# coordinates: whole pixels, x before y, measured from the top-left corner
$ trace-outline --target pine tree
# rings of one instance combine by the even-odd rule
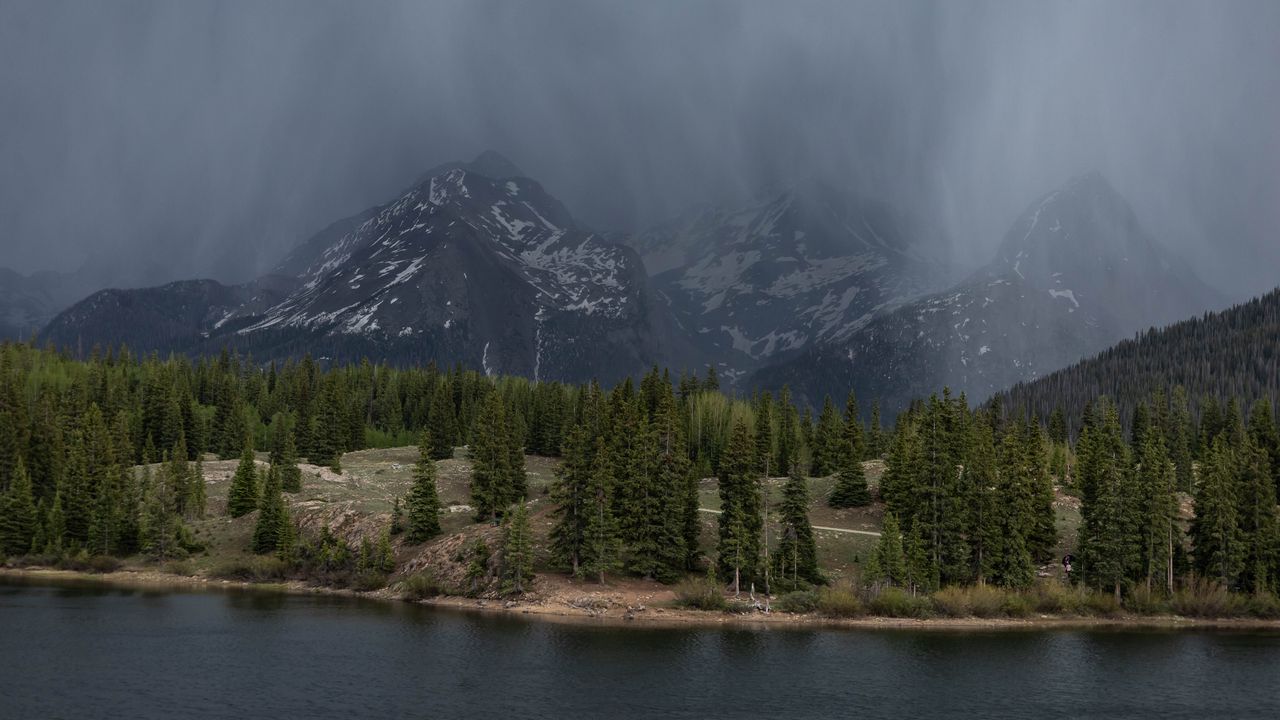
[[[777,459],[775,472],[788,476],[792,471],[793,465],[799,461],[798,418],[795,407],[792,403],[789,388],[784,385],[779,396],[777,406],[777,412],[779,420],[779,428],[777,438]]]
[[[1196,568],[1203,576],[1214,579],[1228,587],[1233,587],[1243,569],[1245,553],[1239,522],[1235,472],[1235,458],[1226,435],[1219,433],[1212,442],[1212,447],[1201,464],[1199,486],[1195,499],[1195,515],[1192,527],[1193,550]]]
[[[433,459],[439,460],[452,458],[457,431],[455,421],[455,412],[450,385],[446,382],[436,388],[432,396],[429,414],[429,429],[433,440],[432,455]]]
[[[873,459],[882,457],[885,450],[884,432],[882,427],[880,406],[879,399],[873,401],[872,406],[872,414],[871,423],[868,435],[868,458]]]
[[[33,494],[36,499],[50,502],[57,489],[63,484],[67,450],[65,446],[63,428],[58,424],[59,417],[49,396],[42,394],[38,401],[32,422],[31,434],[26,457],[28,471],[33,488]]]
[[[907,569],[902,537],[900,528],[896,515],[890,512],[885,515],[882,526],[880,538],[874,551],[873,558],[864,581],[869,585],[877,585],[883,583],[895,586],[905,586],[907,582]]]
[[[25,554],[32,548],[32,541],[36,531],[37,518],[30,479],[21,456],[18,456],[10,479],[8,488],[0,499],[0,553],[11,555]]]
[[[696,568],[701,556],[700,541],[702,530],[702,523],[700,510],[699,483],[699,476],[691,469],[686,474],[682,484],[680,514],[681,535],[683,540],[682,545],[685,551],[685,570],[692,570]]]
[[[1137,471],[1137,485],[1140,496],[1139,514],[1142,519],[1141,558],[1147,590],[1151,591],[1155,582],[1172,594],[1174,579],[1174,547],[1181,544],[1179,537],[1181,531],[1177,524],[1178,505],[1175,490],[1175,467],[1168,461],[1163,435],[1157,428],[1153,428],[1140,439]]]
[[[562,566],[568,567],[574,575],[580,575],[590,487],[592,479],[592,465],[588,434],[584,425],[574,425],[570,430],[564,444],[562,462],[555,470],[556,480],[551,489],[551,495],[555,508],[554,513],[556,520],[550,532],[551,552],[554,561]]]
[[[513,409],[504,413],[506,424],[504,436],[508,454],[508,467],[510,475],[507,485],[509,489],[508,502],[524,502],[527,498],[527,478],[524,457],[524,450],[526,431],[522,415]]]
[[[609,457],[611,461],[611,504],[618,521],[623,545],[630,560],[653,550],[648,524],[653,520],[651,463],[654,446],[648,421],[631,392],[629,384],[625,383],[610,394],[609,428],[605,436],[609,438]],[[643,574],[647,568],[629,566],[629,570]]]
[[[407,529],[405,542],[411,544],[420,544],[440,533],[439,509],[440,505],[436,481],[436,467],[432,456],[433,446],[430,431],[424,431],[419,444],[419,459],[413,469],[413,484],[407,500]]]
[[[1255,593],[1273,590],[1277,579],[1273,574],[1277,558],[1277,544],[1280,540],[1280,528],[1278,524],[1275,488],[1270,473],[1270,464],[1267,449],[1259,445],[1250,435],[1245,440],[1238,454],[1237,467],[1237,488],[1239,503],[1238,517],[1243,549],[1243,563],[1239,582],[1242,589]]]
[[[149,467],[144,472],[145,501],[141,526],[142,545],[144,550],[153,557],[163,559],[177,556],[181,550],[179,541],[181,528],[176,509],[176,499],[171,495],[172,486],[161,478],[154,478]]]
[[[1180,385],[1174,388],[1172,395],[1170,420],[1167,436],[1167,445],[1169,458],[1175,466],[1176,478],[1176,489],[1188,493],[1193,492],[1193,469],[1192,464],[1195,430],[1193,426],[1185,388]]]
[[[842,453],[835,484],[828,499],[828,506],[835,508],[846,508],[869,505],[872,500],[861,462],[857,458],[857,453],[851,443],[845,442]]]
[[[202,460],[197,459],[192,472],[192,480],[189,486],[189,495],[184,504],[188,517],[197,519],[205,517],[207,500],[207,492]]]
[[[913,525],[906,534],[903,546],[903,552],[905,559],[905,580],[904,585],[914,593],[928,594],[940,586],[938,565],[930,558],[926,544],[918,525]]]
[[[1021,448],[1029,490],[1028,497],[1030,501],[1026,544],[1033,561],[1045,561],[1051,558],[1053,549],[1057,541],[1056,518],[1054,508],[1055,497],[1052,478],[1047,471],[1047,460],[1044,442],[1045,438],[1039,427],[1029,421],[1024,427]]]
[[[1048,432],[1050,441],[1056,444],[1061,444],[1067,442],[1068,437],[1065,414],[1060,404],[1055,406],[1054,410],[1050,417],[1048,428]]]
[[[971,545],[976,582],[983,584],[991,577],[997,560],[1004,549],[1001,544],[1002,518],[1004,507],[995,455],[994,434],[985,414],[980,414],[970,428],[971,438],[965,471],[973,488],[970,513],[971,523]]]
[[[860,461],[868,459],[864,427],[861,420],[857,400],[855,394],[851,389],[847,395],[844,419],[844,440],[853,448],[855,460]]]
[[[266,483],[263,490],[259,513],[252,540],[252,549],[257,554],[267,554],[277,552],[280,548],[291,522],[282,494],[282,484],[281,467],[275,466],[268,470]]]
[[[169,455],[167,464],[162,472],[164,480],[170,484],[169,492],[175,499],[176,511],[181,515],[188,515],[189,511],[186,504],[192,492],[191,486],[194,481],[187,459],[187,450],[185,440],[180,434]]]
[[[841,439],[842,432],[833,403],[828,395],[824,400],[823,407],[815,431],[812,449],[811,472],[814,477],[824,477],[831,474],[837,470],[843,451]]]
[[[761,506],[753,458],[754,446],[746,423],[739,421],[734,424],[728,445],[720,464],[720,486],[721,514],[719,520],[718,564],[720,577],[733,577],[735,593],[739,592],[743,581],[752,581],[757,577],[760,558],[760,538],[763,525]]]
[[[120,549],[121,529],[125,508],[123,494],[121,490],[121,477],[124,471],[119,466],[108,461],[100,466],[102,471],[96,484],[96,490],[89,529],[88,548],[92,553],[106,555],[117,553]]]
[[[491,391],[484,400],[472,431],[470,450],[473,461],[471,489],[472,504],[475,508],[477,521],[490,520],[496,521],[502,510],[517,500],[511,486],[512,471],[509,466],[510,456],[505,437],[506,424],[500,395]]]
[[[613,465],[604,441],[599,439],[595,455],[595,460],[587,474],[583,495],[582,512],[582,542],[580,552],[580,564],[575,572],[582,575],[594,575],[602,585],[605,581],[605,573],[622,568],[622,544],[618,524],[609,496],[614,483],[612,472]]]
[[[764,392],[759,397],[755,410],[755,440],[756,450],[755,457],[758,471],[762,477],[770,477],[775,468],[775,459],[776,451],[774,446],[772,398],[768,392]]]
[[[1011,588],[1024,588],[1030,586],[1034,578],[1034,566],[1023,536],[1013,526],[1012,513],[1002,513],[1003,526],[997,542],[998,551],[993,558],[991,569],[991,579],[994,584]]]
[[[687,451],[682,437],[674,399],[669,385],[658,388],[654,418],[642,435],[640,472],[636,480],[636,491],[633,495],[632,522],[621,525],[630,530],[622,535],[627,545],[627,569],[635,574],[668,582],[678,579],[683,572],[687,556],[680,513],[682,487],[690,471]]]
[[[395,497],[393,502],[390,526],[390,533],[393,535],[398,535],[405,532],[405,521],[403,508],[401,498]]]
[[[915,513],[917,499],[916,488],[921,484],[920,475],[922,471],[922,446],[916,424],[905,412],[899,418],[886,459],[886,469],[881,479],[880,494],[888,509],[901,518]]]
[[[1277,428],[1271,412],[1271,404],[1269,400],[1259,400],[1254,403],[1250,413],[1247,432],[1254,445],[1266,456],[1258,462],[1265,461],[1272,479],[1275,494],[1280,497],[1280,432]]]
[[[43,550],[45,554],[57,556],[61,556],[65,546],[67,533],[65,519],[60,492],[56,492],[44,522],[45,546]]]
[[[706,376],[703,386],[703,390],[709,392],[718,392],[720,388],[717,372],[714,365],[708,365]]]
[[[257,509],[259,504],[259,494],[258,473],[251,445],[247,443],[243,447],[241,457],[228,491],[227,512],[233,518],[240,517]]]
[[[527,510],[524,504],[520,502],[507,517],[503,538],[502,557],[502,585],[504,594],[524,594],[527,585],[533,578],[533,552]]]
[[[1140,566],[1141,534],[1136,516],[1137,496],[1132,478],[1129,445],[1124,441],[1115,408],[1109,403],[1099,403],[1100,424],[1086,429],[1081,442],[1086,446],[1079,468],[1082,488],[1082,523],[1080,533],[1083,575],[1086,581],[1101,589],[1112,589],[1118,601],[1122,586],[1135,575]]]
[[[280,467],[282,491],[292,493],[300,492],[302,473],[298,465],[298,455],[294,438],[294,432],[288,417],[282,413],[277,413],[273,418],[271,425],[272,429],[272,450],[269,464]]]
[[[385,530],[380,534],[378,543],[375,551],[374,568],[379,572],[385,574],[390,574],[394,572],[396,568],[396,563],[391,543],[390,534],[389,530]]]
[[[781,521],[780,538],[774,558],[774,565],[777,575],[784,580],[789,580],[793,587],[801,581],[820,585],[824,580],[818,568],[815,539],[808,515],[809,498],[806,480],[799,472],[797,467],[793,469],[784,486],[782,503],[780,509]]]

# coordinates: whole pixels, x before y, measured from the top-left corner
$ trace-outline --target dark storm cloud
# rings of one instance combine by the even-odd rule
[[[213,2],[96,3],[4,2],[0,11],[0,264],[29,269],[118,261],[147,268],[152,279],[205,273],[234,280],[258,273],[310,230],[385,199],[430,165],[497,148],[559,195],[581,220],[601,228],[631,229],[705,201],[736,200],[773,181],[813,174],[882,198],[944,230],[956,255],[974,264],[987,256],[1023,206],[1075,174],[1098,168],[1131,200],[1147,228],[1196,264],[1206,278],[1236,295],[1274,285],[1280,265],[1280,87],[1280,6],[1274,3],[1062,3],[470,2],[443,3]]]

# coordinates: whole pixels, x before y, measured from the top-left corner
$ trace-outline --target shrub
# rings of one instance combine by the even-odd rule
[[[31,554],[19,556],[9,556],[7,559],[0,555],[0,565],[19,568],[30,567],[61,567],[60,563],[61,559],[57,554],[41,554]]]
[[[123,563],[118,559],[114,557],[105,555],[95,555],[88,559],[88,571],[95,573],[108,573],[117,571],[122,567]]]
[[[1004,615],[1013,618],[1020,618],[1029,616],[1033,611],[1032,600],[1025,593],[1019,592],[1011,592],[1006,594],[1002,603],[1001,609]]]
[[[819,600],[818,593],[810,590],[798,590],[784,594],[773,604],[774,608],[782,612],[793,613],[808,613],[817,609]]]
[[[388,575],[375,570],[367,570],[355,574],[350,583],[350,587],[355,590],[361,592],[368,592],[378,590],[387,586]]]
[[[413,600],[422,600],[444,594],[442,586],[432,570],[425,570],[408,577],[403,580],[400,586],[403,598]]]
[[[928,597],[912,595],[899,588],[889,586],[870,599],[868,606],[872,614],[886,617],[901,618],[927,618],[933,615],[932,604]]]
[[[776,578],[771,581],[770,590],[780,596],[796,591],[810,591],[815,589],[814,585],[803,579],[799,579],[794,581],[789,578]]]
[[[116,571],[122,566],[122,562],[116,558],[104,555],[90,556],[87,551],[82,550],[74,555],[64,557],[57,560],[57,568],[81,572],[100,573],[107,573]]]
[[[192,576],[196,574],[195,568],[188,561],[176,560],[164,564],[162,567],[163,572],[174,575],[183,576]]]
[[[1079,600],[1077,612],[1100,617],[1109,617],[1118,614],[1121,609],[1120,603],[1115,598],[1113,593],[1083,589],[1078,590]]]
[[[967,617],[970,613],[968,595],[964,588],[954,586],[944,588],[933,594],[932,598],[937,611],[946,616],[953,617]]]
[[[1248,602],[1239,596],[1233,594],[1224,586],[1216,582],[1199,578],[1193,578],[1175,593],[1171,601],[1171,606],[1174,612],[1182,616],[1212,618],[1231,617],[1243,614],[1247,609]]]
[[[728,604],[721,590],[714,581],[707,579],[689,579],[680,583],[675,589],[678,605],[692,609],[723,611],[728,609]]]
[[[1167,600],[1162,594],[1147,588],[1145,584],[1135,587],[1123,602],[1124,608],[1129,612],[1140,615],[1156,615],[1166,613],[1170,610]]]
[[[1005,610],[1006,601],[1017,594],[993,586],[984,585],[967,587],[951,586],[934,593],[932,600],[937,610],[943,614],[952,617],[963,617],[974,616],[982,618],[998,617],[1007,614]]]
[[[210,575],[215,578],[258,583],[277,581],[285,579],[288,568],[287,564],[278,558],[270,556],[237,558],[221,562],[211,570]]]
[[[1275,595],[1268,592],[1262,592],[1249,597],[1247,601],[1247,610],[1248,614],[1254,617],[1266,619],[1275,619],[1280,618],[1280,599]]]
[[[858,596],[852,589],[828,587],[820,590],[817,599],[817,610],[824,616],[839,618],[858,617],[864,613],[863,604]]]
[[[1046,614],[1072,614],[1077,612],[1078,603],[1076,602],[1075,591],[1056,581],[1035,584],[1029,593],[1029,601],[1034,611]]]

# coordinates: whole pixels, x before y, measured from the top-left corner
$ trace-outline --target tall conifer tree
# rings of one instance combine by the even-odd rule
[[[419,444],[419,458],[413,469],[413,484],[406,504],[407,515],[406,542],[410,544],[419,544],[440,533],[439,509],[440,505],[436,481],[436,466],[432,458],[433,442],[429,431],[424,431]]]

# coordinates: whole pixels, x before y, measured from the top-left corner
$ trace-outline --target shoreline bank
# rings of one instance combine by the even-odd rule
[[[1038,614],[1019,618],[939,617],[921,619],[884,617],[870,615],[848,618],[830,618],[813,613],[797,614],[780,612],[740,614],[669,607],[612,607],[601,609],[582,608],[565,602],[498,600],[448,596],[410,600],[389,589],[366,592],[310,585],[297,581],[263,583],[171,574],[159,571],[127,569],[104,573],[36,567],[30,568],[0,568],[0,580],[15,580],[33,585],[54,586],[70,583],[89,583],[121,588],[178,591],[215,591],[222,590],[299,595],[322,595],[354,599],[411,604],[452,611],[527,618],[541,621],[640,628],[709,627],[752,629],[945,630],[949,631],[1030,630],[1063,629],[1220,630],[1280,632],[1280,620],[1249,618],[1196,618],[1171,615],[1144,616],[1127,614],[1110,617]]]

